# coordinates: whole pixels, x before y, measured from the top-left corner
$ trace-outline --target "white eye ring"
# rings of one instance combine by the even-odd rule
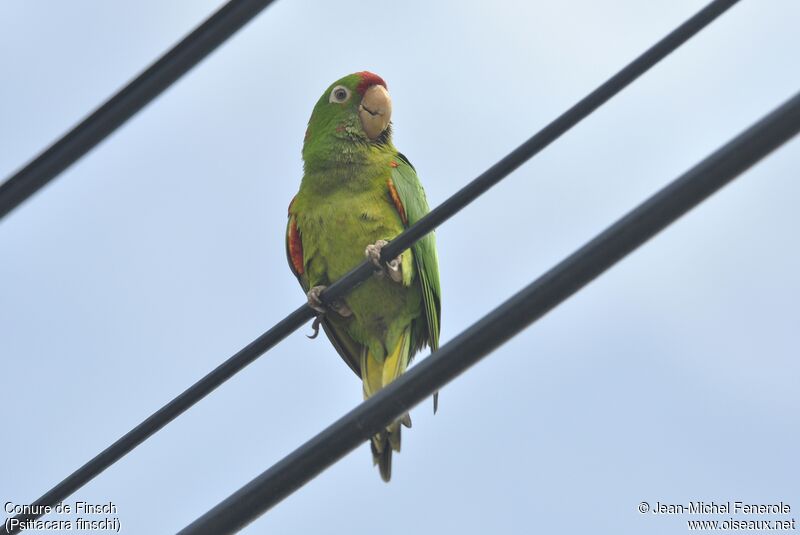
[[[329,103],[344,103],[349,99],[351,94],[349,88],[339,85],[332,89],[329,99]]]

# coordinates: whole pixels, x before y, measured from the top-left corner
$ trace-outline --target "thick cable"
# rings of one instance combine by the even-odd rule
[[[179,535],[221,535],[238,531],[392,422],[401,416],[586,285],[617,262],[800,131],[800,92],[794,97],[648,199],[571,255],[431,355],[240,489],[181,531]]]

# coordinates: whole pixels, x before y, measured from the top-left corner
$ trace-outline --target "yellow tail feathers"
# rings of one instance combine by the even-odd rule
[[[381,359],[377,358],[367,348],[362,352],[360,365],[363,384],[364,398],[368,398],[401,375],[406,369],[409,359],[411,329],[410,325],[399,338],[393,349]],[[401,445],[401,423],[410,428],[411,424],[410,417],[406,414],[372,437],[371,444],[374,464],[378,465],[381,477],[387,483],[391,477],[391,459],[393,450],[399,452]]]

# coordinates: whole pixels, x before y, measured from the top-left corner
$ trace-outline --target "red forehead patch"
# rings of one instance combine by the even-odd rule
[[[370,86],[375,85],[381,85],[385,88],[388,89],[388,88],[384,80],[379,76],[371,72],[367,71],[364,71],[357,73],[360,76],[361,80],[357,86],[357,91],[363,96],[366,91]]]

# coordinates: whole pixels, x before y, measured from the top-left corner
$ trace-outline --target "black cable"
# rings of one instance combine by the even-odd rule
[[[733,5],[739,0],[715,0],[676,29],[551,123],[393,240],[381,251],[384,259],[393,258],[467,205],[526,161],[551,143]],[[69,496],[189,408],[317,314],[307,305],[303,305],[164,406],[35,501],[33,505],[53,505]],[[320,295],[326,304],[341,297],[373,273],[372,263],[364,261]],[[42,515],[31,514],[14,517],[22,520],[37,518]]]
[[[181,531],[179,535],[224,534],[239,530],[399,417],[576,292],[628,254],[800,131],[800,92],[794,97],[648,199],[560,263],[413,368],[260,475]]]
[[[47,149],[0,185],[0,221],[6,215],[93,148],[214,50],[274,0],[231,0],[137,77]]]

